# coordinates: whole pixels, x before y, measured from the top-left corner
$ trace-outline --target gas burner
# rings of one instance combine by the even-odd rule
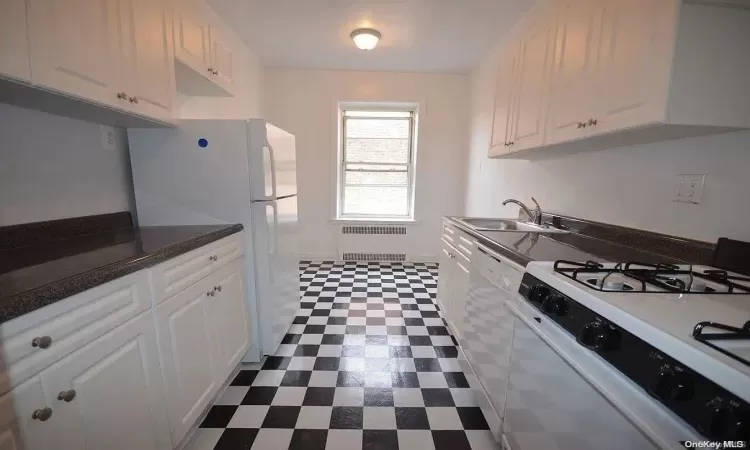
[[[659,293],[706,294],[750,294],[750,278],[741,277],[722,270],[711,269],[695,270],[692,265],[651,264],[635,262],[623,262],[606,266],[592,261],[583,263],[561,260],[554,262],[554,271],[593,289],[603,292],[612,292],[635,293],[642,292]]]

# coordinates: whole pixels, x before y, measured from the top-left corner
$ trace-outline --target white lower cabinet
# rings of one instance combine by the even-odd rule
[[[46,424],[55,428],[55,447],[67,449],[131,449],[148,450],[167,449],[171,447],[167,430],[161,376],[152,319],[150,312],[145,313],[85,346],[42,372],[41,377],[46,403],[53,410],[53,414]]]
[[[37,376],[19,385],[9,392],[0,397],[0,450],[43,450],[51,448],[63,448],[55,446],[54,424],[50,423],[51,416],[44,421],[34,417],[54,413],[45,400],[40,378]]]
[[[446,241],[444,236],[442,242],[441,255],[439,263],[438,286],[437,298],[443,316],[447,321],[452,332],[457,339],[461,337],[464,308],[466,303],[469,285],[469,268],[470,260],[458,249]]]
[[[190,287],[165,301],[156,308],[155,318],[164,379],[167,406],[172,442],[177,445],[191,428],[229,375],[249,349],[250,340],[245,293],[245,277],[243,260],[237,259]]]

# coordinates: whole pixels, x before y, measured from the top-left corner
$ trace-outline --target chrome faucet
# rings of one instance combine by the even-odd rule
[[[501,203],[506,206],[508,203],[512,203],[516,204],[522,208],[529,218],[531,222],[536,224],[541,225],[542,211],[540,206],[538,202],[532,197],[531,198],[536,206],[535,210],[533,212],[523,203],[518,200],[514,199],[507,199]]]

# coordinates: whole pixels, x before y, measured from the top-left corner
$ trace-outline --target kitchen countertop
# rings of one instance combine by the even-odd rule
[[[453,225],[476,238],[479,242],[523,267],[532,261],[554,261],[562,259],[579,262],[584,262],[590,260],[602,262],[636,261],[646,263],[677,263],[682,261],[677,259],[651,253],[603,240],[574,233],[530,233],[511,231],[476,231],[462,225],[450,217],[446,217]]]
[[[0,251],[0,323],[4,322],[88,289],[154,265],[242,230],[242,224],[230,225],[131,227],[46,242],[36,245]]]

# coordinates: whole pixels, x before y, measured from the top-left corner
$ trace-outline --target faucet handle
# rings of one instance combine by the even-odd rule
[[[542,211],[540,205],[534,197],[532,196],[531,198],[533,202],[536,206],[534,213],[534,218],[533,216],[532,221],[538,224],[541,224],[541,217]]]

